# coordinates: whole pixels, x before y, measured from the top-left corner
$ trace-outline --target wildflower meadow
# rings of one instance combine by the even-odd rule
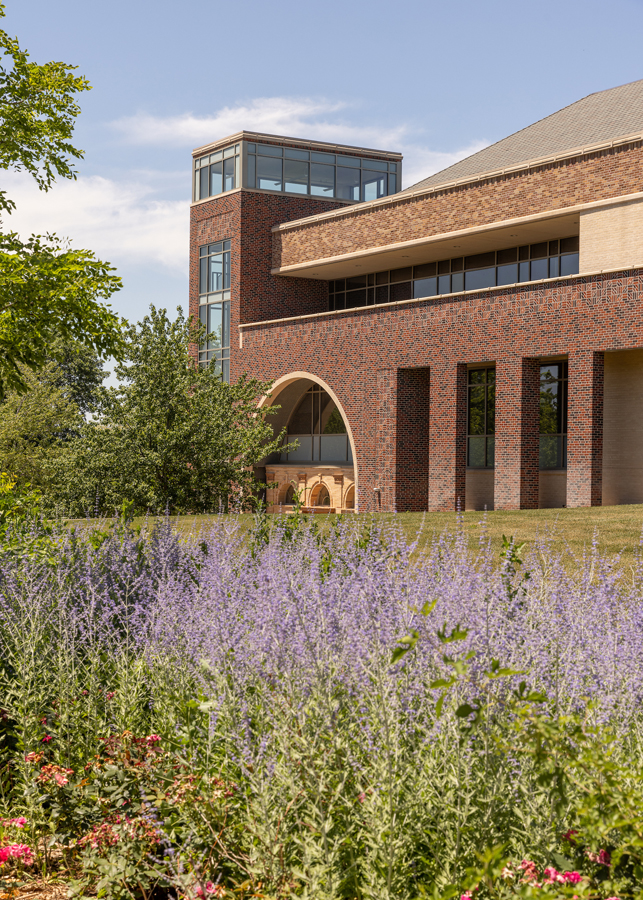
[[[73,530],[21,514],[4,521],[0,574],[1,713],[0,876],[6,887],[37,878],[65,882],[72,896],[123,898],[197,897],[410,900],[414,898],[630,898],[643,894],[643,751],[642,738],[643,559],[626,568],[594,547],[571,565],[562,548],[544,540],[525,555],[508,539],[499,558],[482,533],[474,552],[459,529],[424,542],[422,552],[396,529],[366,518],[348,517],[320,526],[300,515],[258,519],[249,532],[234,515],[223,515],[198,537],[180,539],[167,522],[138,531],[122,520]]]

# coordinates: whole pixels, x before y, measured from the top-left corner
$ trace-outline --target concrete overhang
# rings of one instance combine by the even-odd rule
[[[643,198],[643,192],[592,202],[449,232],[403,242],[398,242],[325,258],[320,258],[291,265],[271,269],[271,274],[275,275],[326,280],[349,277],[356,274],[394,269],[461,256],[468,256],[493,250],[500,250],[516,246],[578,235],[580,214],[585,211],[619,203]],[[359,205],[352,209],[359,212]]]

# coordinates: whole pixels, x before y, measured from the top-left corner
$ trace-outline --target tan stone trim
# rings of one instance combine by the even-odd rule
[[[513,166],[469,176],[456,180],[428,186],[414,191],[408,189],[386,197],[356,205],[356,213],[387,205],[391,205],[418,197],[449,190],[453,188],[488,180],[510,174],[515,174],[546,165],[571,159],[628,144],[643,141],[643,132],[637,132],[611,141],[572,149],[552,156],[533,159]],[[276,232],[289,230],[338,217],[346,214],[346,210],[335,210],[273,226],[272,231]]]
[[[261,320],[249,323],[239,323],[239,330],[260,326],[267,326],[280,323],[321,318],[377,309],[394,308],[409,304],[420,303],[438,298],[442,300],[452,298],[456,299],[474,294],[489,294],[513,288],[520,288],[543,284],[569,281],[580,278],[588,278],[602,274],[620,273],[637,269],[643,269],[643,262],[633,263],[629,266],[622,266],[612,269],[603,269],[590,272],[578,273],[571,275],[526,282],[519,282],[512,285],[504,285],[428,297],[410,299],[358,307],[352,307],[342,310],[335,310],[290,317]],[[308,375],[303,377],[312,377]]]
[[[509,219],[430,236],[352,252],[332,257],[323,258],[271,269],[271,275],[281,275],[298,274],[316,266],[333,265],[400,250],[432,245],[446,240],[460,239],[497,230],[554,219],[604,207],[627,203],[643,199],[643,192],[636,193],[598,200]]]

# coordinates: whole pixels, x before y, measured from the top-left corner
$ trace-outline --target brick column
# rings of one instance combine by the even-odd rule
[[[377,424],[375,477],[373,487],[380,489],[372,491],[372,496],[364,496],[364,489],[360,486],[360,510],[395,511],[396,430],[395,426],[396,408],[396,378],[397,370],[393,368],[384,368],[377,371],[377,394],[379,406]]]
[[[539,361],[531,358],[509,357],[497,360],[496,366],[495,468],[494,487],[494,509],[529,509],[538,508],[539,502]]]
[[[429,457],[429,369],[383,369],[378,371],[379,412],[377,430],[377,485],[381,490],[374,492],[375,508],[384,511],[421,511],[427,509]]]
[[[466,466],[466,412],[467,366],[458,364],[449,366],[432,366],[430,373],[431,397],[430,407],[429,456],[429,510],[454,510],[459,506],[464,510],[465,500]]]
[[[599,506],[602,502],[603,409],[604,357],[603,352],[587,351],[576,351],[569,354],[568,369],[568,439],[567,462],[567,507]]]
[[[397,511],[426,511],[428,506],[429,446],[429,406],[430,374],[428,369],[397,369],[396,438],[395,502]]]

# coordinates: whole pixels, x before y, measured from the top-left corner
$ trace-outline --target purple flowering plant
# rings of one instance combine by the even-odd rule
[[[55,560],[0,555],[0,687],[2,691],[2,804],[7,818],[26,817],[37,866],[58,867],[84,885],[100,883],[104,896],[142,896],[154,889],[186,896],[366,898],[473,895],[501,897],[556,890],[563,896],[638,896],[640,734],[643,565],[639,559],[628,572],[594,546],[572,564],[553,540],[543,539],[526,557],[508,540],[499,562],[484,535],[473,553],[461,529],[409,544],[396,528],[367,519],[341,519],[324,529],[298,515],[258,521],[249,534],[234,516],[222,516],[197,539],[181,540],[167,524],[138,533],[126,526],[58,531]],[[583,882],[530,883],[501,876],[526,861],[562,874],[578,872]],[[159,753],[135,750],[146,737],[158,737]],[[579,835],[573,848],[562,836],[572,830]],[[595,861],[610,853],[610,866]]]

